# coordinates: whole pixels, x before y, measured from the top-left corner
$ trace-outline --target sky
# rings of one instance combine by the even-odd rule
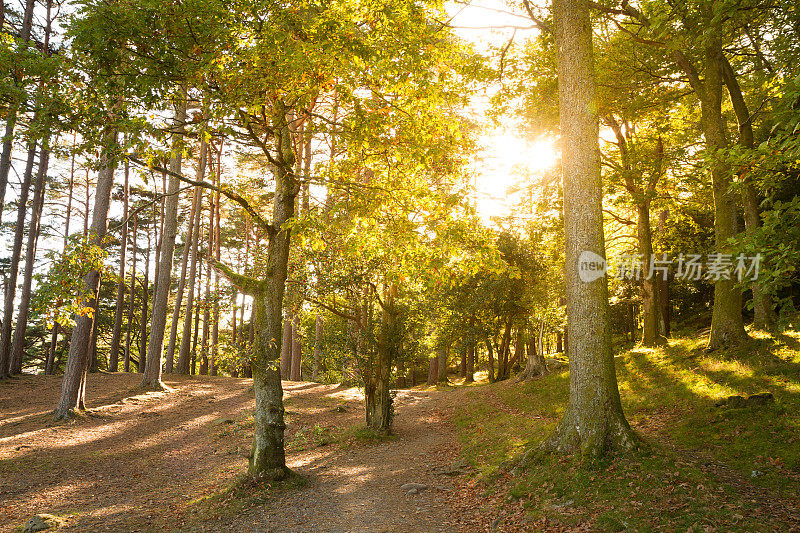
[[[495,127],[485,116],[491,95],[498,90],[498,86],[489,86],[485,93],[473,96],[472,111],[475,118],[486,125],[479,138],[481,151],[474,165],[476,200],[478,211],[485,224],[492,224],[492,217],[504,217],[512,213],[514,205],[520,200],[520,193],[514,191],[536,179],[546,170],[556,164],[557,156],[553,147],[553,139],[544,138],[536,139],[528,138],[516,129],[512,118]],[[493,47],[502,47],[513,37],[516,44],[521,44],[528,39],[535,38],[539,32],[531,26],[529,18],[521,13],[515,14],[515,8],[504,1],[492,0],[477,0],[469,3],[453,2],[448,5],[448,12],[452,18],[450,22],[456,32],[460,37],[473,43],[478,51],[488,54]]]

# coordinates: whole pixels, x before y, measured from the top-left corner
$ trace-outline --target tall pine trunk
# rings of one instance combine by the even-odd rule
[[[86,372],[88,363],[90,337],[95,317],[83,315],[75,317],[75,325],[72,331],[68,358],[62,384],[61,395],[55,414],[56,419],[68,418],[78,409],[84,409],[84,399]],[[100,247],[107,231],[107,222],[116,163],[114,158],[117,144],[117,133],[112,126],[108,126],[103,136],[103,143],[92,221],[90,243]],[[92,306],[96,300],[100,279],[100,271],[92,270],[84,277],[84,292],[93,296],[91,301],[85,303]]]
[[[162,390],[166,388],[161,380],[162,374],[162,357],[168,307],[168,303],[178,223],[179,181],[175,175],[169,175],[168,186],[163,218],[164,226],[162,231],[158,273],[155,283],[151,329],[144,375],[140,387],[150,389]],[[182,160],[180,139],[186,119],[186,94],[184,90],[176,103],[174,123],[177,131],[169,164],[170,173],[180,174]],[[177,302],[178,310],[181,304]]]
[[[129,162],[126,158],[124,165],[123,206],[123,212],[121,236],[119,278],[117,288],[114,323],[109,358],[109,371],[113,372],[117,372],[119,367],[119,352],[121,339],[122,325],[125,308],[125,287],[126,283],[125,276],[126,259],[128,232],[128,219],[130,187],[129,182]]]
[[[189,275],[187,282],[189,288],[185,312],[183,330],[177,367],[177,374],[188,374],[190,365],[191,337],[191,328],[192,314],[194,307],[196,273],[197,271],[198,247],[200,239],[200,226],[203,196],[202,189],[198,187],[196,195],[197,201],[194,222],[195,232],[191,242]],[[204,137],[201,142],[197,181],[203,182],[205,176],[207,161],[207,143]]]
[[[34,186],[33,201],[26,250],[25,269],[23,275],[23,283],[21,291],[19,311],[12,344],[11,361],[11,374],[21,373],[25,339],[26,335],[30,306],[33,270],[35,260],[40,229],[41,216],[43,211],[47,172],[49,163],[49,138],[45,137],[39,159],[39,166]]]
[[[605,257],[602,208],[602,189],[598,140],[599,134],[594,75],[591,20],[588,0],[554,0],[553,8],[558,69],[560,125],[562,134],[565,243],[565,278],[570,360],[570,391],[568,408],[555,430],[543,444],[546,449],[597,457],[611,450],[629,450],[635,448],[637,440],[622,411],[611,346],[607,281],[604,277],[585,282],[578,276],[582,253],[590,252],[600,257]]]
[[[18,200],[17,218],[13,243],[11,261],[6,287],[3,318],[0,333],[0,379],[8,377],[11,372],[11,357],[12,325],[17,282],[24,231],[24,226],[27,210],[27,204],[36,153],[36,145],[34,141],[28,145],[28,155],[20,193]]]
[[[134,325],[135,303],[135,296],[137,247],[138,229],[138,216],[134,218],[132,238],[132,256],[131,277],[129,295],[129,300],[127,322],[123,368],[124,372],[130,372],[131,353],[133,329]]]

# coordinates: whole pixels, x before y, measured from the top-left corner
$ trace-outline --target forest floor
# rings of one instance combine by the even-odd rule
[[[243,479],[252,435],[254,403],[251,380],[227,378],[165,376],[173,392],[137,392],[138,374],[90,374],[87,386],[87,414],[70,423],[53,424],[51,412],[59,393],[60,376],[25,376],[0,385],[0,531],[13,531],[36,513],[51,514],[61,521],[60,531],[201,531],[350,532],[479,531],[484,529],[479,510],[457,511],[471,483],[458,463],[459,445],[450,420],[458,402],[457,395],[441,391],[398,391],[393,436],[380,438],[363,428],[363,398],[358,389],[302,382],[284,382],[287,429],[286,438],[287,464],[303,478],[287,487],[255,487]],[[408,482],[428,485],[418,494],[409,494],[400,487]]]
[[[302,477],[290,483],[271,487],[255,486],[243,479],[252,431],[253,396],[250,379],[166,376],[172,393],[136,392],[139,375],[99,374],[88,377],[88,413],[74,422],[53,425],[50,414],[59,392],[60,377],[28,376],[0,385],[0,531],[13,531],[36,513],[54,514],[61,522],[58,531],[173,531],[374,532],[497,531],[800,531],[800,336],[796,332],[778,339],[759,337],[737,352],[705,354],[702,337],[676,337],[662,350],[631,349],[615,357],[624,407],[629,420],[646,445],[644,452],[591,465],[569,457],[539,456],[520,473],[508,472],[523,451],[541,441],[564,411],[569,377],[563,366],[546,377],[523,383],[505,382],[482,386],[425,388],[397,392],[394,437],[378,437],[363,428],[363,399],[358,389],[302,382],[284,382],[287,419],[287,464]],[[771,391],[776,403],[739,408],[714,405],[722,398]],[[400,488],[404,483],[421,483],[428,488],[415,495]]]

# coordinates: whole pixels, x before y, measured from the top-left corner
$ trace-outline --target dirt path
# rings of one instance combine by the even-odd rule
[[[305,488],[283,492],[230,518],[197,515],[198,502],[231,485],[246,468],[245,454],[252,434],[252,391],[249,379],[168,376],[167,384],[175,389],[170,393],[138,393],[134,388],[140,378],[134,374],[90,375],[87,393],[90,415],[67,425],[51,425],[50,413],[58,395],[61,379],[47,376],[25,377],[0,386],[0,531],[12,530],[37,513],[50,513],[63,518],[62,531],[369,531],[467,531],[475,529],[458,523],[454,503],[464,479],[434,473],[451,466],[459,451],[449,419],[462,394],[455,392],[400,391],[396,403],[396,440],[365,444],[357,439],[318,446],[314,434],[336,435],[362,422],[363,403],[357,390],[306,383],[285,383],[288,428],[286,441],[288,465],[310,481]],[[399,487],[408,481],[429,486],[419,494],[408,494]]]
[[[317,450],[293,456],[288,465],[309,480],[309,487],[286,495],[271,505],[260,506],[234,520],[206,527],[206,531],[343,532],[431,532],[465,530],[457,525],[450,502],[460,480],[439,473],[451,467],[458,451],[455,435],[448,421],[450,409],[454,406],[449,393],[401,391],[396,400],[395,440],[375,445],[357,447],[334,454],[321,453]],[[400,487],[407,483],[418,483],[429,487],[418,494],[408,494]]]

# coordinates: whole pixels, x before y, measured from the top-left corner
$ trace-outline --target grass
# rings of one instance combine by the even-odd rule
[[[189,525],[183,530],[194,531],[194,526],[190,524],[201,524],[211,520],[230,519],[253,507],[262,506],[286,492],[290,491],[299,490],[307,486],[308,482],[305,478],[292,472],[287,478],[279,482],[255,482],[245,475],[240,475],[230,484],[222,489],[189,501],[187,515]]]
[[[357,424],[344,429],[337,439],[341,444],[364,444],[369,445],[396,440],[397,436],[390,434],[386,434],[379,432],[360,424]]]
[[[590,523],[594,529],[611,531],[660,529],[681,530],[711,528],[734,531],[785,529],[780,516],[771,515],[759,494],[793,500],[800,491],[800,337],[795,331],[775,338],[753,332],[753,341],[735,350],[704,353],[705,339],[682,333],[660,349],[633,348],[614,357],[624,410],[633,427],[648,442],[647,451],[624,457],[614,457],[601,464],[588,464],[576,458],[541,454],[516,479],[500,475],[525,449],[538,446],[564,412],[568,395],[568,370],[521,384],[502,383],[465,391],[468,401],[458,409],[454,421],[459,431],[464,457],[475,467],[488,492],[506,490],[510,500],[521,501],[531,518],[569,525]],[[770,391],[776,398],[775,404],[739,409],[716,407],[714,402],[732,395],[746,395]]]

